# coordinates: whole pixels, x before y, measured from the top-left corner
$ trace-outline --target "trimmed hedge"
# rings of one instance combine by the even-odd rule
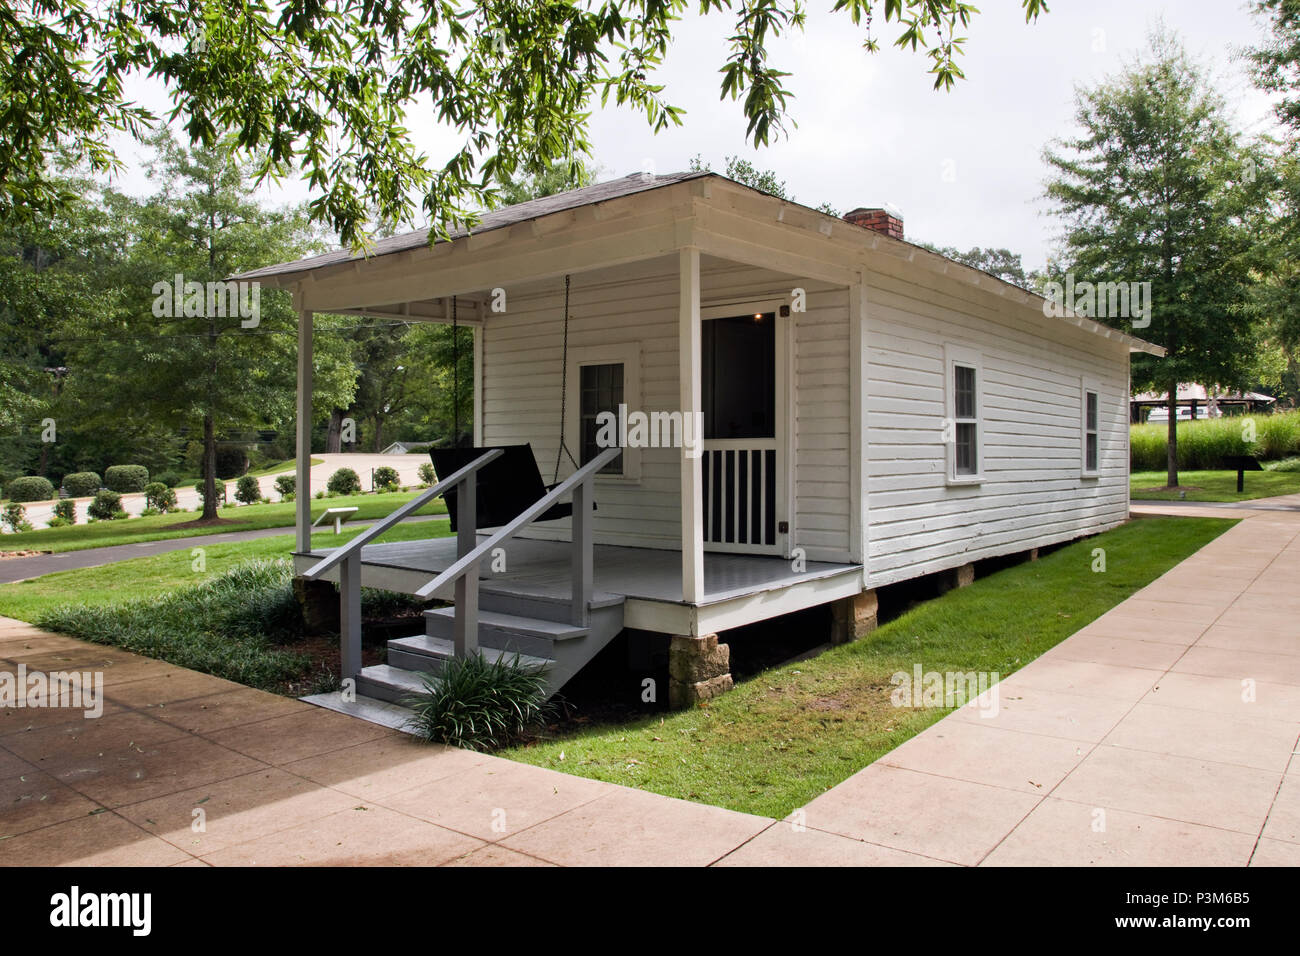
[[[79,472],[66,475],[63,480],[62,487],[70,496],[76,498],[93,496],[99,491],[103,484],[101,477],[98,473],[90,472]]]
[[[104,490],[97,493],[88,508],[88,516],[96,520],[111,520],[121,517],[127,517],[121,506],[121,496],[118,492],[111,490]]]
[[[47,478],[36,476],[29,476],[16,478],[10,481],[5,489],[7,497],[14,502],[46,501],[54,497],[55,491],[53,484]]]
[[[327,489],[339,495],[348,495],[360,493],[361,489],[360,478],[353,469],[344,467],[337,470],[328,478]]]
[[[390,466],[382,466],[375,470],[373,479],[375,490],[388,492],[397,491],[400,487],[400,478],[398,472]]]
[[[156,481],[148,484],[144,489],[147,507],[161,513],[175,511],[177,506],[177,498],[175,492],[162,482]]]
[[[121,493],[134,493],[143,492],[149,481],[149,472],[144,466],[134,465],[119,465],[109,467],[104,474],[104,485],[108,490]]]
[[[262,496],[258,479],[250,475],[245,475],[237,479],[235,497],[239,502],[246,504],[253,504],[262,500]]]

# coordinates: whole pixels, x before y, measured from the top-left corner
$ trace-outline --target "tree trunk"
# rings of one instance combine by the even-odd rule
[[[384,417],[377,415],[373,417],[375,429],[374,444],[374,452],[378,453],[383,449],[382,441],[383,433]]]
[[[1167,428],[1167,487],[1172,488],[1178,487],[1177,445],[1177,383],[1172,383],[1169,387],[1169,392],[1167,398],[1168,419]]]
[[[215,466],[216,460],[216,446],[214,421],[212,415],[205,415],[204,420],[204,480],[203,511],[200,520],[214,520],[218,518]]]
[[[342,421],[344,409],[331,409],[328,426],[325,453],[336,454],[341,452],[341,439]]]

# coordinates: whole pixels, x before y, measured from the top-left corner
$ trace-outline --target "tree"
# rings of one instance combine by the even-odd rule
[[[1065,228],[1060,269],[1087,281],[1151,282],[1149,325],[1133,332],[1168,349],[1166,358],[1136,355],[1131,371],[1135,389],[1153,388],[1169,394],[1167,485],[1177,487],[1176,385],[1182,381],[1240,387],[1251,366],[1257,327],[1251,300],[1259,251],[1253,236],[1261,228],[1267,195],[1258,155],[1245,148],[1228,121],[1224,104],[1204,70],[1188,58],[1175,36],[1157,29],[1143,58],[1096,86],[1077,90],[1075,116],[1081,134],[1051,144],[1043,155],[1054,171],[1046,189]],[[1128,330],[1130,318],[1098,313],[1097,320]]]
[[[1034,277],[1026,273],[1020,255],[1004,248],[990,248],[975,247],[963,252],[954,247],[941,247],[920,241],[918,245],[958,262],[985,272],[1025,289],[1032,289]]]
[[[1257,0],[1253,10],[1265,21],[1268,32],[1260,47],[1248,52],[1257,85],[1269,93],[1280,94],[1274,109],[1287,132],[1283,149],[1272,161],[1279,187],[1275,213],[1260,244],[1271,254],[1260,288],[1267,340],[1267,356],[1273,359],[1271,370],[1260,373],[1260,384],[1277,395],[1300,401],[1300,161],[1297,157],[1300,144],[1300,3],[1295,0]]]
[[[494,208],[512,205],[574,189],[592,185],[595,181],[596,171],[588,166],[580,157],[572,160],[558,160],[531,174],[518,177],[503,184],[494,200]]]
[[[726,156],[725,161],[725,175],[729,178],[762,192],[792,202],[796,201],[794,196],[788,191],[786,181],[780,180],[774,170],[759,169],[750,161],[738,156]],[[713,167],[698,154],[690,160],[689,167],[691,171],[711,172]],[[839,212],[828,203],[821,203],[816,209],[829,215],[839,217]]]
[[[410,223],[418,200],[434,226],[430,241],[491,203],[494,184],[567,156],[589,152],[588,119],[595,98],[641,112],[655,131],[682,122],[682,110],[668,102],[655,76],[671,43],[683,2],[616,0],[588,5],[566,0],[508,3],[467,0],[342,0],[336,3],[221,4],[213,0],[106,0],[102,3],[0,0],[0,89],[5,90],[5,122],[0,125],[0,219],[52,207],[67,197],[48,175],[48,158],[61,142],[98,172],[120,164],[109,140],[118,130],[142,137],[156,118],[128,98],[128,79],[146,73],[164,81],[175,104],[172,116],[195,143],[211,149],[228,134],[259,176],[284,176],[301,169],[316,192],[311,213],[349,244],[363,243],[367,222]],[[750,140],[760,146],[784,132],[790,93],[766,49],[774,36],[804,26],[805,12],[798,0],[700,0],[700,13],[735,17],[721,67],[721,97],[741,100]],[[958,60],[975,6],[960,0],[837,0],[834,10],[865,31],[864,49],[876,51],[875,24],[895,25],[894,45],[928,55],[936,89],[950,88],[962,74]],[[445,162],[434,164],[414,146],[410,128],[433,120],[457,131],[463,143]],[[1027,22],[1046,9],[1043,0],[1021,0]],[[420,101],[432,102],[432,116],[408,117],[407,109]]]
[[[184,429],[201,436],[205,485],[203,521],[217,518],[216,452],[219,435],[229,429],[263,426],[291,416],[297,318],[285,294],[229,289],[224,277],[265,263],[296,257],[307,245],[306,216],[301,209],[266,211],[252,198],[249,171],[222,148],[190,150],[178,145],[166,131],[150,140],[157,154],[149,170],[159,192],[141,201],[106,191],[104,200],[116,207],[126,248],[119,264],[107,266],[110,283],[121,291],[117,309],[69,319],[63,330],[70,365],[68,396],[83,428],[95,427],[118,436],[132,422],[144,420],[174,433]]]

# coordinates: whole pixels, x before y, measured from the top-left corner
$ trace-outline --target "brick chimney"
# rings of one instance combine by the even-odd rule
[[[870,208],[857,208],[844,215],[843,219],[850,223],[885,234],[895,239],[904,239],[902,212],[890,204],[884,207]]]

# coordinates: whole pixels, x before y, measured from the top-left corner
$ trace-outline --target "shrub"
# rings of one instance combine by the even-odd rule
[[[149,482],[149,472],[144,466],[134,465],[110,466],[104,473],[104,486],[111,491],[122,493],[136,493],[144,491],[146,486]]]
[[[225,498],[225,483],[219,480],[215,482],[215,492],[218,500],[224,502]],[[201,480],[195,483],[194,488],[198,494],[201,502],[204,500],[205,483]]]
[[[292,590],[293,567],[286,561],[253,561],[237,566],[202,583],[157,596],[97,606],[71,604],[54,608],[39,617],[40,626],[94,642],[115,646],[262,689],[282,690],[285,681],[303,676],[311,665],[307,655],[273,646],[301,636],[300,611]]]
[[[250,475],[244,475],[237,480],[235,498],[242,503],[251,504],[261,501],[262,497],[260,486],[257,478]]]
[[[152,506],[146,506],[140,513],[140,517],[150,517],[159,515],[163,513],[160,509]]]
[[[344,467],[339,469],[332,474],[328,480],[327,485],[328,490],[339,495],[349,495],[359,493],[361,489],[361,483],[357,474],[353,469]]]
[[[92,472],[79,472],[66,475],[63,480],[62,487],[71,497],[91,497],[99,491],[103,484],[100,474]]]
[[[52,515],[46,522],[46,526],[50,528],[59,528],[73,525],[75,523],[57,515]]]
[[[415,712],[408,725],[414,733],[427,740],[474,750],[496,749],[516,741],[526,729],[551,715],[553,708],[546,700],[546,683],[544,670],[521,664],[518,657],[500,656],[494,663],[480,653],[448,661],[438,674],[420,674],[426,692],[409,696],[403,703]]]
[[[70,499],[62,499],[54,505],[53,512],[55,517],[62,519],[65,524],[71,525],[76,523],[77,514],[75,502]]]
[[[431,462],[425,462],[419,466],[418,475],[420,481],[426,485],[432,485],[436,479],[436,474],[433,466]]]
[[[51,482],[47,478],[36,476],[16,478],[9,482],[5,489],[7,496],[14,502],[46,501],[54,497],[55,489]]]
[[[1177,423],[1179,469],[1194,470],[1217,469],[1225,455],[1252,455],[1262,460],[1275,460],[1300,453],[1300,410],[1275,414],[1256,414]],[[1131,467],[1133,471],[1161,471],[1167,467],[1167,424],[1133,424],[1130,434]],[[1254,441],[1249,440],[1250,428],[1254,428]]]
[[[1287,459],[1272,463],[1267,466],[1269,470],[1288,473],[1300,472],[1300,458],[1287,458]]]
[[[26,517],[26,510],[22,505],[15,503],[9,503],[0,514],[0,522],[14,532],[32,531],[33,527]]]
[[[296,476],[291,474],[278,475],[274,480],[274,486],[283,501],[291,501],[295,499],[296,485]]]
[[[389,466],[382,466],[375,470],[373,481],[376,490],[388,492],[397,491],[400,487],[400,478],[396,470]]]
[[[177,506],[177,497],[175,491],[160,481],[148,483],[144,490],[146,498],[147,511],[151,511],[156,514],[175,510]]]
[[[111,520],[127,516],[121,507],[121,496],[118,492],[111,490],[102,490],[96,494],[93,500],[88,507],[88,516],[95,520]]]
[[[154,477],[156,481],[163,484],[168,488],[174,488],[181,483],[181,476],[177,473],[173,471],[166,471]]]

